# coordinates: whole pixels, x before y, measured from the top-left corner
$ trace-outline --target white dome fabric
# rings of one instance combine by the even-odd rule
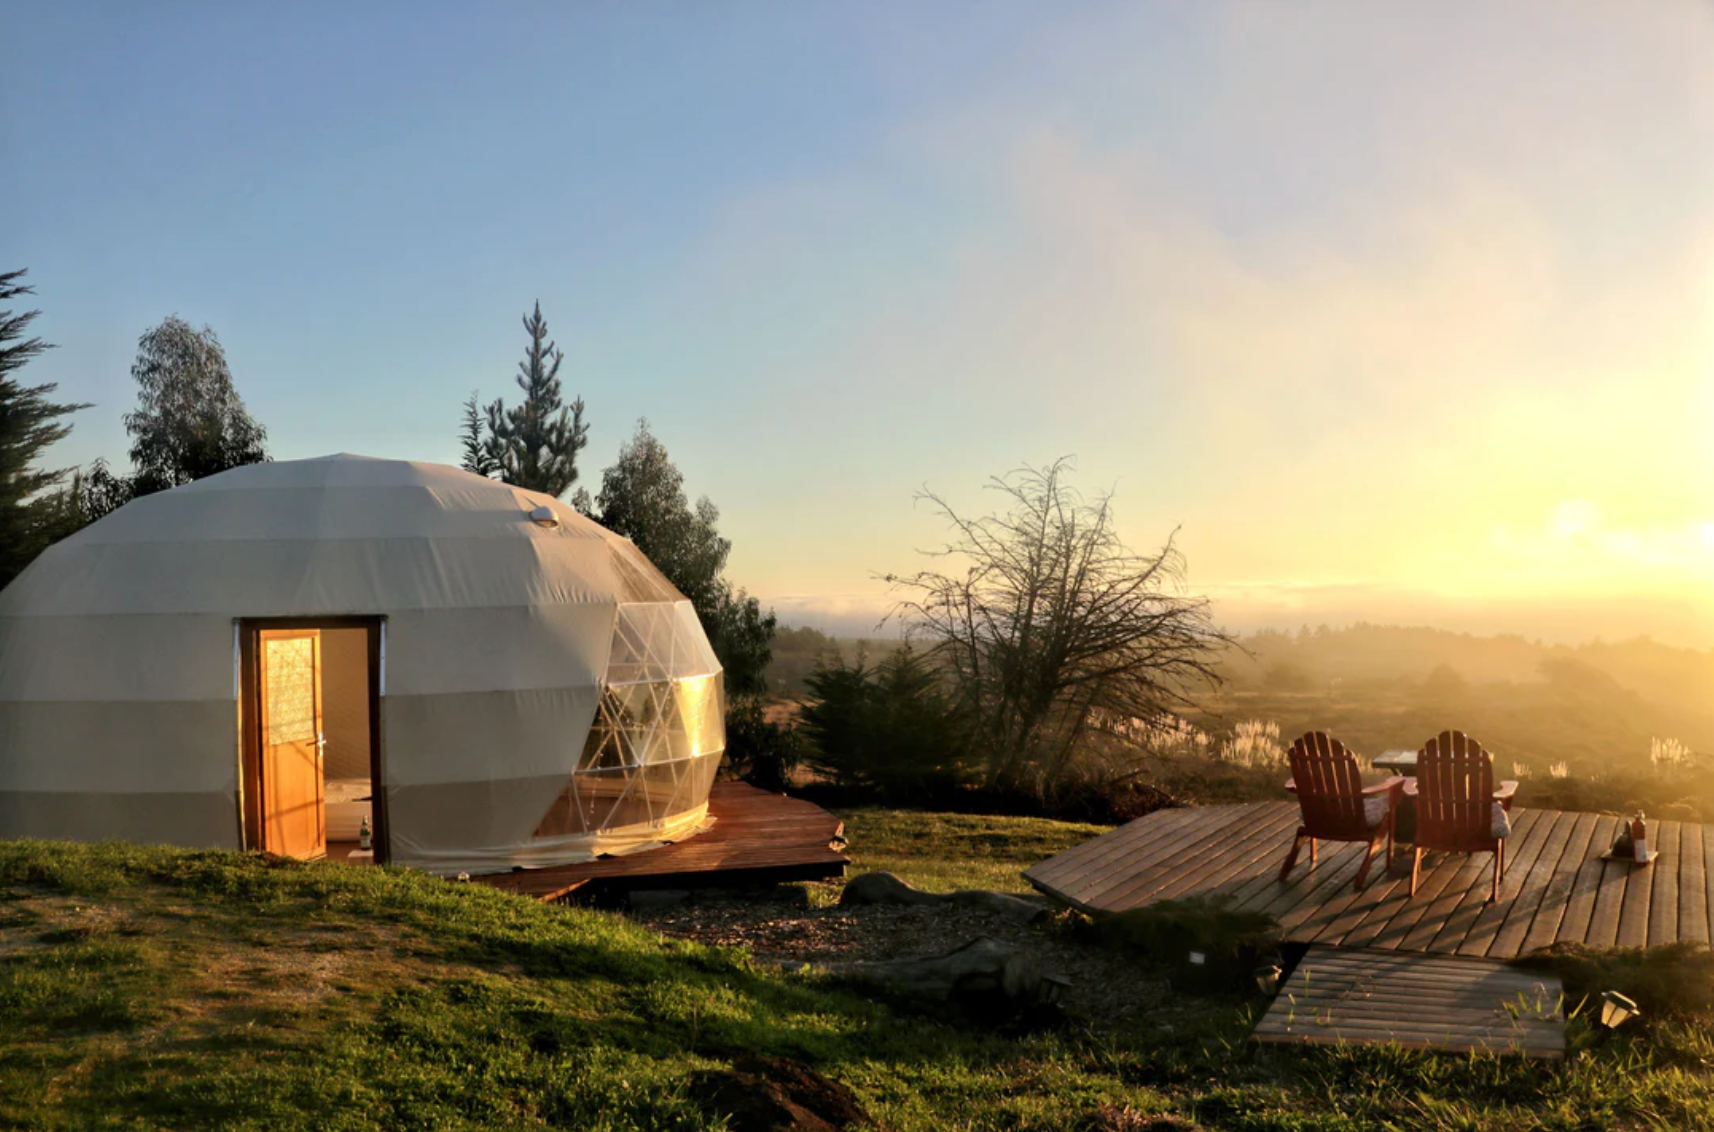
[[[247,619],[383,617],[386,648],[378,708],[390,860],[448,874],[568,863],[684,837],[706,822],[706,797],[724,746],[721,671],[691,606],[633,545],[555,500],[444,466],[343,456],[246,466],[131,503],[48,550],[0,594],[0,836],[130,840],[224,847],[243,845],[235,625]],[[546,505],[558,525],[531,520]]]

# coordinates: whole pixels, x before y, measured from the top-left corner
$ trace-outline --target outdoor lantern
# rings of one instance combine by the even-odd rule
[[[1037,993],[1038,1000],[1044,1004],[1051,1004],[1060,1001],[1066,992],[1072,985],[1072,980],[1065,976],[1051,974],[1042,976]]]
[[[1602,993],[1601,1024],[1608,1029],[1616,1029],[1629,1018],[1641,1012],[1634,1001],[1618,992],[1610,990]]]
[[[533,509],[530,513],[530,519],[538,525],[547,528],[553,528],[559,526],[559,519],[550,506],[544,504]]]
[[[1256,969],[1253,974],[1255,983],[1259,991],[1266,996],[1276,993],[1283,974],[1282,968],[1274,963]]]

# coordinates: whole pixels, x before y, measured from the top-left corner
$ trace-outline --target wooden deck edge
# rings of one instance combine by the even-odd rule
[[[1504,1055],[1508,1054],[1550,1060],[1563,1059],[1567,1053],[1563,1046],[1540,1046],[1536,1047],[1479,1043],[1460,1044],[1456,1043],[1442,1044],[1433,1042],[1392,1039],[1385,1041],[1359,1041],[1336,1034],[1308,1034],[1273,1032],[1255,1032],[1250,1036],[1255,1042],[1268,1044],[1367,1045],[1393,1045],[1399,1048],[1426,1052],[1466,1054],[1473,1052],[1486,1052]]]
[[[1093,917],[1105,914],[1100,910],[1069,897],[1032,876],[1029,870],[1025,870],[1021,875],[1035,891],[1062,906]]]

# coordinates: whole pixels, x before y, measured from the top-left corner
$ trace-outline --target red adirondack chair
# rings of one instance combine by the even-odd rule
[[[1491,755],[1477,741],[1458,731],[1446,731],[1426,742],[1417,755],[1415,780],[1405,790],[1416,799],[1416,824],[1410,892],[1414,896],[1419,882],[1421,855],[1426,850],[1466,853],[1493,852],[1494,868],[1489,901],[1497,900],[1505,865],[1505,838],[1495,836],[1493,806],[1497,802],[1509,813],[1517,782],[1508,780],[1494,786]]]
[[[1358,757],[1338,740],[1322,732],[1309,732],[1295,741],[1288,754],[1293,777],[1285,786],[1296,793],[1303,817],[1280,873],[1280,882],[1285,882],[1296,861],[1304,839],[1309,841],[1312,866],[1316,861],[1318,840],[1367,843],[1364,858],[1352,886],[1359,891],[1367,879],[1375,848],[1384,841],[1387,849],[1386,863],[1391,866],[1394,827],[1405,779],[1397,776],[1373,787],[1363,787]]]

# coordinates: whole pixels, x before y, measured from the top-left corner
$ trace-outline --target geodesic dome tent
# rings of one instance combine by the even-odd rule
[[[243,467],[131,503],[48,550],[0,594],[0,837],[111,839],[263,849],[310,857],[357,836],[358,814],[374,826],[377,857],[446,874],[561,864],[643,849],[693,834],[707,823],[706,799],[724,746],[722,673],[691,606],[633,545],[555,500],[447,467],[344,455]]]

